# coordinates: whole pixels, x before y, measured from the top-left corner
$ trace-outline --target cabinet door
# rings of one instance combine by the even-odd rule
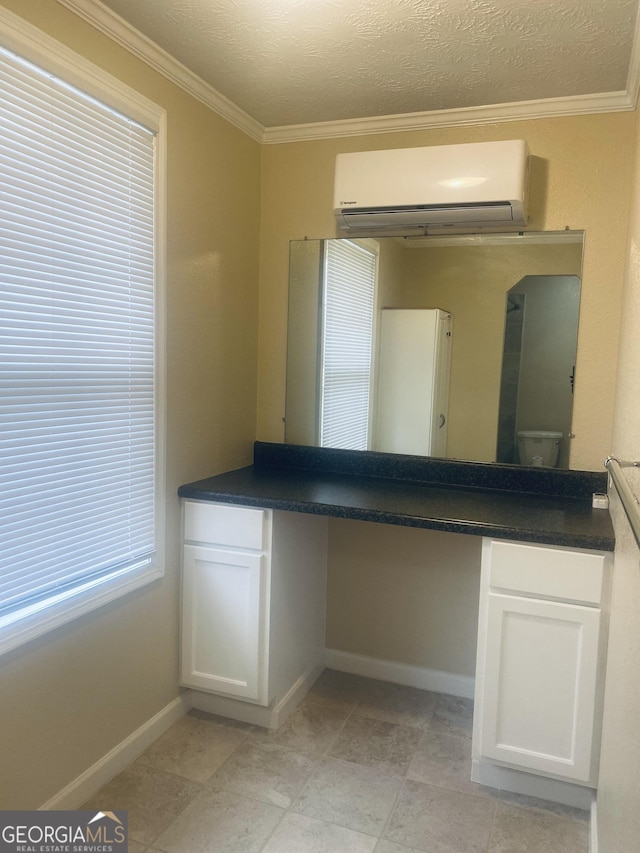
[[[585,782],[590,781],[600,619],[600,609],[577,605],[490,593],[488,607],[480,754],[510,764]]]
[[[266,683],[265,637],[266,597],[265,559],[264,555],[187,545],[184,549],[183,578],[182,664],[182,685],[263,702]]]

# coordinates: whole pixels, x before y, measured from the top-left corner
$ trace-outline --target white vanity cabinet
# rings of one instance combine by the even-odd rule
[[[184,544],[183,548],[181,684],[194,690],[193,706],[264,725],[276,725],[278,712],[287,704],[298,701],[323,667],[324,650],[327,520],[319,517],[186,499],[183,503]],[[269,708],[269,712],[247,711],[246,703]]]
[[[184,505],[184,524],[185,540],[183,557],[182,618],[182,684],[265,703],[268,672],[267,648],[269,577],[271,518],[267,511],[189,502]]]
[[[605,553],[487,539],[483,540],[473,743],[475,780],[494,784],[491,763],[549,776],[586,786],[595,786],[596,779],[607,623],[606,614],[609,562]]]

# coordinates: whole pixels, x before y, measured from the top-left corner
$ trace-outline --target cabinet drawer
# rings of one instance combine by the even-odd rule
[[[186,501],[184,507],[184,533],[186,541],[202,542],[218,545],[235,547],[252,550],[263,550],[265,546],[265,518],[266,514],[264,510],[209,503]]]
[[[489,543],[490,549],[490,586],[495,589],[508,590],[544,598],[551,598],[595,605],[599,605],[602,599],[605,555],[601,554],[559,549],[548,546],[533,546],[510,542],[493,541]]]

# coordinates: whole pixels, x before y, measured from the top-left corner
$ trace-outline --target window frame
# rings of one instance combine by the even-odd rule
[[[154,131],[155,136],[154,191],[154,305],[155,439],[155,524],[156,556],[151,565],[93,585],[60,601],[55,601],[33,609],[25,608],[23,616],[0,627],[0,655],[5,653],[162,577],[165,571],[166,483],[165,444],[166,440],[165,289],[166,215],[166,114],[165,110],[63,44],[8,10],[0,8],[0,44]]]

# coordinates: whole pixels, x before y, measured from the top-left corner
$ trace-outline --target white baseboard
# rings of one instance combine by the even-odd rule
[[[325,668],[324,662],[315,666],[310,670],[302,675],[273,709],[273,724],[271,728],[279,728],[293,712],[321,674]]]
[[[176,721],[192,708],[272,729],[278,729],[296,708],[326,666],[330,668],[391,682],[472,699],[475,687],[473,678],[373,658],[337,650],[326,650],[326,663],[315,666],[299,678],[281,700],[271,707],[265,707],[195,690],[188,690],[170,703],[39,808],[43,810],[77,809],[105,784],[123,770]]]
[[[595,791],[592,788],[561,780],[494,764],[488,761],[474,758],[472,762],[471,780],[480,784],[501,790],[542,799],[585,810],[591,810]]]
[[[473,698],[475,678],[419,667],[402,663],[377,659],[349,652],[332,649],[327,649],[325,659],[328,668],[376,679],[465,698]]]
[[[40,810],[58,810],[77,809],[105,784],[123,770],[174,723],[188,712],[191,706],[189,701],[188,694],[184,693],[171,702],[131,734],[43,805]]]
[[[598,853],[598,843],[597,820],[597,796],[593,798],[591,806],[589,849],[589,853]]]
[[[304,673],[298,679],[281,700],[274,705],[265,707],[247,702],[197,690],[189,691],[189,701],[192,707],[198,710],[218,715],[265,728],[276,729],[282,725],[295,709],[324,669],[324,665],[321,664]]]

